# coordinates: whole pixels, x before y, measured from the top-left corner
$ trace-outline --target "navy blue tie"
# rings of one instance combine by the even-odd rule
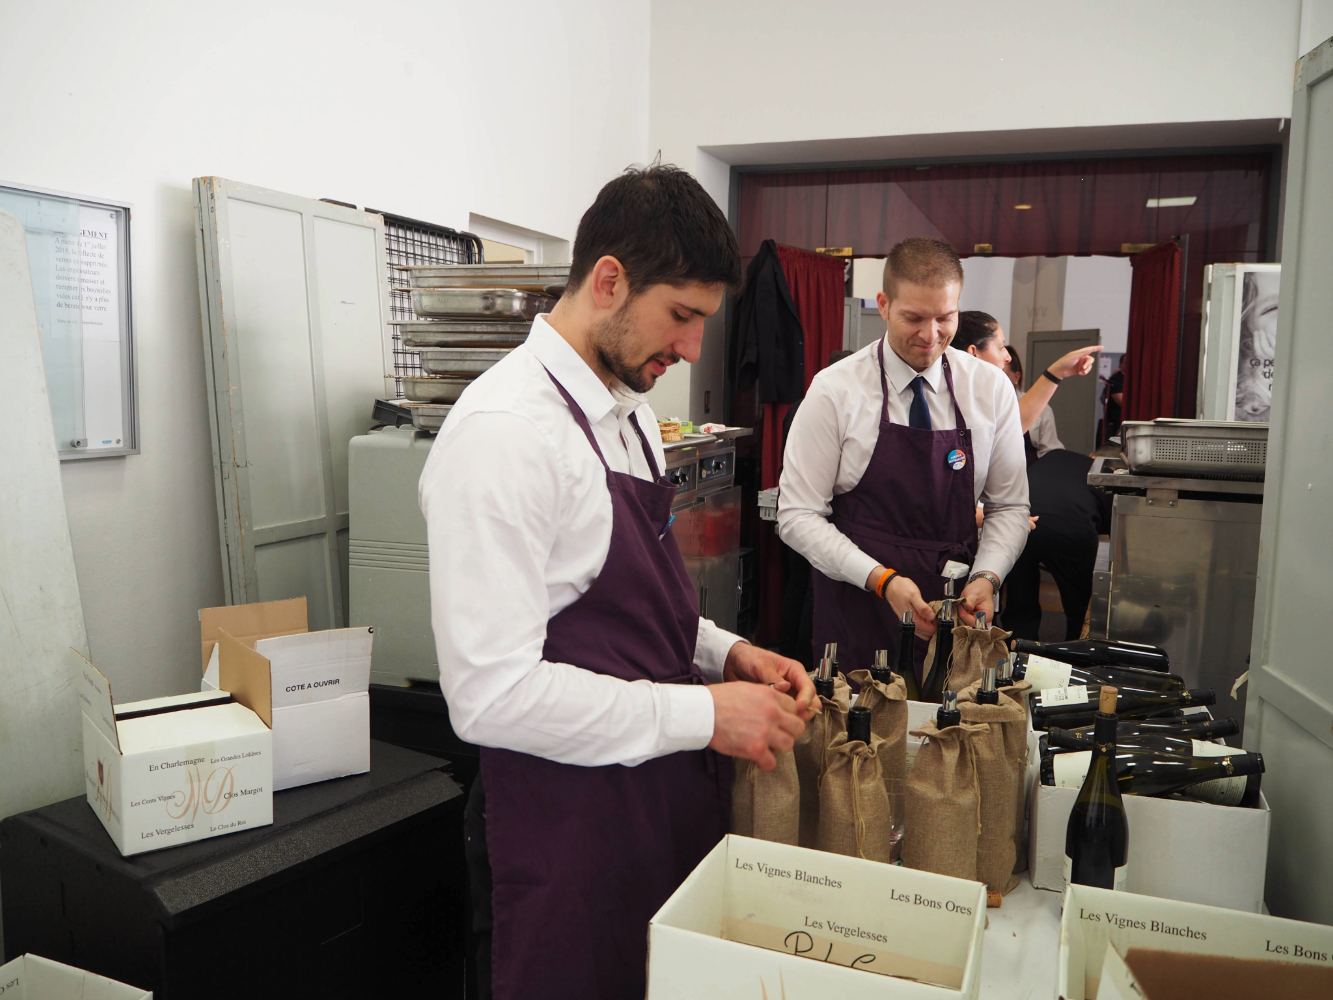
[[[916,376],[910,384],[913,394],[913,398],[909,413],[909,427],[931,430],[932,426],[929,409],[923,392],[924,388],[924,376]]]

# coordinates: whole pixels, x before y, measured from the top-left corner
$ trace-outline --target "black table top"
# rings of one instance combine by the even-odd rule
[[[165,923],[238,890],[278,876],[286,877],[352,844],[460,796],[462,790],[441,770],[442,760],[372,739],[370,772],[276,792],[273,797],[274,824],[123,858],[83,795],[10,817],[0,823],[0,831],[21,824],[91,860],[107,872],[137,882],[160,902]]]

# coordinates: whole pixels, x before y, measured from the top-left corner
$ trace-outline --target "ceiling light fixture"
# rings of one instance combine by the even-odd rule
[[[1197,196],[1175,196],[1177,197],[1153,198],[1148,198],[1146,206],[1148,208],[1190,207],[1194,205],[1197,200]]]
[[[1027,203],[1021,203],[1014,206],[1014,209],[1019,210],[1028,210],[1032,208],[1032,205]]]

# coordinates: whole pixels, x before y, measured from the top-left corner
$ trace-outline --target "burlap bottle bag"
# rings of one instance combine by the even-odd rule
[[[975,735],[973,742],[977,766],[977,777],[981,800],[981,827],[978,838],[977,878],[991,889],[1007,893],[1017,886],[1018,880],[1013,874],[1017,853],[1015,838],[1016,807],[1023,780],[1023,757],[1012,746],[1012,732],[1020,733],[1025,741],[1026,716],[1021,706],[1003,694],[996,705],[984,705],[974,702],[979,682],[960,692],[958,705],[963,721],[987,726],[986,731]]]
[[[770,771],[764,771],[756,763],[740,758],[734,758],[734,776],[732,790],[732,832],[748,837],[793,845],[799,841],[800,794],[794,752],[776,754],[777,767]]]
[[[1001,655],[1008,655],[1007,641],[1012,633],[993,627],[982,630],[961,624],[953,628],[954,648],[950,670],[946,682],[946,689],[958,693],[971,684],[981,679],[983,666],[994,666]]]
[[[922,683],[929,676],[934,664],[936,649],[936,633],[931,636],[928,644],[927,651],[922,670]],[[944,601],[933,601],[928,603],[935,614],[937,623],[939,614]]]
[[[889,685],[874,681],[869,670],[862,669],[851,673],[849,679],[860,687],[863,703],[871,712],[871,729],[874,736],[881,738],[885,742],[878,752],[881,762],[881,769],[887,788],[890,779],[904,779],[906,774],[907,701],[905,684],[901,676],[894,674]]]
[[[1024,720],[1020,726],[1006,726],[1005,735],[1007,749],[1019,763],[1021,778],[1017,791],[1016,814],[1014,836],[1016,855],[1014,873],[1026,872],[1028,868],[1027,835],[1027,772],[1029,761],[1028,724],[1028,696],[1032,684],[1024,679],[999,688],[1001,699],[1007,697],[1013,700],[1024,710]]]
[[[829,745],[838,735],[846,732],[846,718],[850,705],[850,690],[843,675],[837,674],[834,680],[834,695],[832,699],[821,698],[821,711],[808,722],[803,733],[796,742],[793,750],[800,792],[799,846],[814,848],[817,833],[819,810],[819,785],[826,767],[826,758]]]
[[[971,880],[976,879],[980,800],[977,781],[977,766],[972,742],[975,735],[987,731],[987,726],[965,723],[939,730],[933,720],[909,734],[924,740],[906,780],[903,864],[908,867]]]
[[[833,741],[828,750],[828,765],[819,793],[820,804],[815,847],[819,850],[886,863],[891,862],[891,829],[889,801],[882,774],[882,752],[886,742],[872,733],[870,747],[860,741],[849,741],[845,731]]]

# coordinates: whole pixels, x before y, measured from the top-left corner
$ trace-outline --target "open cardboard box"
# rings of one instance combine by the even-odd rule
[[[278,790],[369,771],[369,710],[368,689],[374,628],[363,627],[308,632],[305,597],[287,600],[200,610],[202,656],[204,661],[203,689],[243,690],[273,731],[273,789]]]
[[[987,892],[980,883],[729,834],[706,856],[649,922],[648,1000],[692,1000],[711,996],[832,997],[848,1000],[886,998],[976,998],[979,990]]]
[[[129,985],[28,953],[0,966],[0,996],[7,1000],[151,1000],[152,993]]]
[[[1221,1000],[1271,996],[1291,1000],[1324,1000],[1333,995],[1333,927],[1072,884],[1065,893],[1057,967],[1057,995],[1063,1000]],[[1135,979],[1140,993],[1129,992]]]
[[[132,855],[272,823],[273,741],[269,727],[248,701],[246,692],[203,692],[115,705],[109,680],[78,652],[72,649],[82,711],[83,749],[87,800],[122,855]]]

